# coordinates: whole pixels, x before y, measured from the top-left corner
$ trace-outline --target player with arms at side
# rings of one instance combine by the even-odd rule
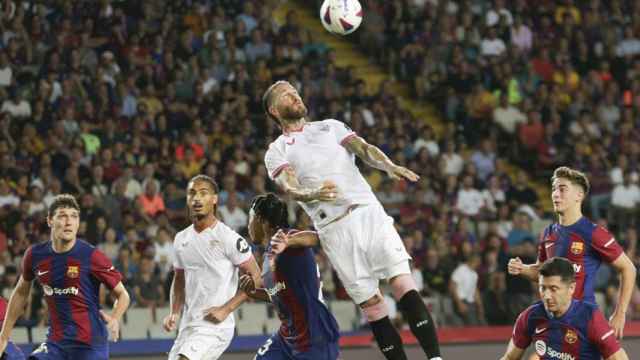
[[[258,195],[253,201],[249,217],[249,234],[253,243],[265,247],[262,274],[264,288],[256,288],[252,278],[245,274],[240,281],[240,286],[250,297],[274,304],[281,322],[281,328],[259,350],[254,360],[276,360],[285,359],[308,360],[336,360],[339,354],[339,332],[337,322],[327,308],[322,299],[321,285],[318,268],[312,249],[308,247],[292,248],[278,255],[272,253],[268,242],[279,230],[289,233],[298,231],[289,229],[287,218],[288,214],[286,204],[274,194]],[[307,246],[318,245],[317,235],[311,231],[303,231],[307,236]]]
[[[215,181],[206,175],[197,175],[189,181],[187,191],[187,206],[193,223],[175,236],[174,245],[176,257],[174,265],[175,273],[171,287],[170,304],[170,314],[165,317],[163,324],[166,331],[174,331],[180,317],[179,333],[169,354],[169,360],[211,360],[218,359],[228,347],[233,337],[235,325],[233,311],[249,297],[243,292],[238,290],[238,268],[252,276],[256,283],[260,284],[260,272],[249,245],[244,238],[216,218],[216,210],[219,189]]]
[[[25,358],[23,353],[16,345],[9,341],[4,350],[4,352],[0,352],[0,360],[24,360]],[[7,304],[6,300],[2,297],[0,297],[0,327],[4,320],[7,308]]]
[[[541,360],[599,360],[603,358],[607,360],[629,360],[627,354],[621,347],[612,329],[601,312],[596,305],[580,300],[575,300],[573,296],[576,289],[576,278],[572,263],[565,258],[555,257],[544,262],[539,269],[539,292],[542,300],[529,307],[520,314],[515,325],[512,338],[502,360],[520,360],[524,354],[525,350],[530,344],[534,343],[536,353]]]
[[[510,259],[508,266],[508,272],[513,275],[521,275],[533,281],[537,279],[540,266],[546,260],[556,256],[567,258],[573,263],[577,282],[573,298],[596,304],[594,289],[596,274],[603,260],[611,264],[621,276],[620,288],[617,306],[610,320],[610,324],[614,329],[617,337],[622,338],[623,334],[626,313],[635,285],[636,271],[635,267],[611,234],[607,230],[584,217],[581,210],[582,204],[589,191],[589,181],[583,173],[567,167],[560,167],[555,170],[551,179],[552,185],[552,198],[554,210],[558,215],[558,222],[550,225],[543,232],[540,237],[537,262],[529,265],[523,264],[519,258]]]
[[[62,194],[55,197],[48,211],[47,222],[51,230],[51,241],[30,246],[25,253],[22,265],[22,273],[9,301],[7,314],[0,335],[0,352],[4,351],[17,318],[23,313],[31,288],[31,283],[36,277],[43,289],[46,302],[49,310],[50,324],[47,340],[29,356],[29,359],[100,360],[109,358],[108,335],[116,342],[119,334],[119,321],[129,305],[130,298],[121,281],[122,277],[104,253],[89,244],[76,238],[80,220],[80,208],[75,198],[68,194]],[[107,286],[116,299],[112,313],[108,314],[100,309],[99,300],[99,290],[101,282]]]
[[[409,263],[410,258],[393,224],[393,219],[387,215],[354,162],[357,155],[368,165],[384,171],[392,178],[417,181],[419,177],[409,169],[396,165],[379,149],[358,136],[343,123],[331,119],[314,122],[306,122],[307,109],[295,88],[287,82],[279,81],[268,88],[263,97],[263,106],[267,116],[278,123],[283,132],[270,146],[265,155],[265,161],[269,176],[288,194],[298,201],[313,221],[323,248],[351,298],[363,309],[379,347],[387,359],[407,359],[400,336],[388,317],[387,307],[378,288],[380,279],[388,279],[398,304],[409,324],[412,332],[418,340],[429,359],[440,359],[440,351],[434,324],[412,278]]]

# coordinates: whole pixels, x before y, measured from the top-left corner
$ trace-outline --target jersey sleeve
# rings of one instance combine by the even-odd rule
[[[178,251],[174,251],[175,256],[174,257],[173,264],[173,268],[176,270],[184,270],[184,264],[181,257],[179,252]],[[173,244],[174,244],[174,249],[178,248],[177,247],[178,241],[178,235],[175,236]]]
[[[602,357],[606,359],[615,353],[620,349],[620,345],[615,335],[614,331],[610,326],[601,311],[595,308],[592,317],[588,325],[587,334],[589,341],[597,347]]]
[[[518,348],[522,349],[526,349],[530,345],[531,341],[531,335],[529,332],[529,328],[528,324],[529,320],[529,316],[531,312],[531,308],[528,308],[519,315],[514,326],[512,337],[514,343]]]
[[[623,252],[622,248],[610,232],[603,228],[598,225],[594,230],[592,234],[592,241],[591,246],[595,252],[599,254],[605,262],[611,263],[615,261]]]
[[[97,249],[95,249],[91,256],[90,267],[90,273],[101,282],[105,284],[109,289],[115,288],[122,279],[122,276],[118,270],[116,270],[109,259],[104,253]]]
[[[24,256],[22,260],[22,277],[23,277],[25,281],[32,281],[35,277],[34,272],[33,274],[32,253],[32,247],[30,246],[25,252]]]
[[[241,236],[234,231],[230,230],[224,237],[224,244],[226,255],[231,261],[234,265],[238,266],[248,260],[253,256],[249,243]]]
[[[279,175],[282,170],[289,166],[289,165],[282,150],[277,147],[275,143],[272,143],[269,147],[265,155],[265,164],[267,171],[269,177],[273,180]]]
[[[2,297],[0,297],[0,323],[1,325],[4,321],[7,308],[7,304],[6,300]]]
[[[324,121],[331,127],[332,131],[335,136],[337,142],[342,145],[351,138],[357,136],[355,132],[346,124],[337,120],[331,119]]]
[[[537,259],[539,263],[542,263],[547,260],[547,257],[546,252],[544,246],[544,240],[546,237],[548,233],[550,228],[548,226],[540,235],[538,243],[538,250]]]

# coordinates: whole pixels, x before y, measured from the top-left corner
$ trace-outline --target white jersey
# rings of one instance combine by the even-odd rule
[[[348,126],[341,122],[333,119],[321,121],[306,123],[302,130],[281,135],[270,145],[265,155],[266,168],[271,179],[275,179],[281,171],[287,167],[292,167],[300,184],[305,187],[319,187],[324,182],[329,180],[334,182],[338,189],[338,195],[335,202],[326,202],[314,201],[300,204],[313,221],[316,228],[320,228],[345,213],[349,206],[357,204],[377,204],[378,201],[367,182],[361,174],[355,163],[355,155],[351,153],[342,145],[350,138],[356,135]]]
[[[180,327],[180,331],[188,326],[204,326],[235,327],[235,322],[232,313],[221,323],[216,325],[204,319],[204,310],[213,306],[221,306],[234,296],[238,288],[238,266],[252,257],[251,249],[246,240],[222,222],[218,221],[215,225],[206,229],[199,233],[195,229],[193,224],[177,234],[174,241],[175,255],[174,268],[183,269],[185,274],[185,302]]]

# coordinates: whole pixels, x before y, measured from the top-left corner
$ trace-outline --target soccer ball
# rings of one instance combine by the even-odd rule
[[[363,14],[361,5],[358,0],[325,0],[320,9],[320,16],[321,22],[325,29],[330,32],[341,35],[347,35],[354,32],[361,25]]]

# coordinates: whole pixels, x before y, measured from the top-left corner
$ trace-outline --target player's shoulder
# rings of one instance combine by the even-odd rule
[[[545,317],[546,315],[546,311],[544,307],[544,305],[542,301],[537,301],[525,309],[521,314],[522,315],[527,316],[527,319],[532,319],[538,317]]]
[[[194,232],[194,225],[192,224],[187,227],[183,229],[176,233],[176,234],[174,237],[174,242],[185,238],[193,234]]]
[[[77,248],[84,251],[93,251],[97,248],[95,246],[82,239],[79,239],[75,242],[77,242]]]
[[[25,256],[30,255],[33,259],[37,258],[41,259],[48,256],[53,255],[51,240],[39,243],[31,245],[27,248],[25,252]]]
[[[285,139],[285,135],[283,134],[281,134],[274,140],[269,144],[267,152],[268,151],[273,149],[275,150],[279,149],[283,147],[284,147]]]
[[[209,229],[209,235],[216,238],[216,240],[229,241],[236,241],[239,239],[243,239],[242,236],[222,221],[218,220],[215,226]]]
[[[599,305],[588,302],[586,302],[582,300],[573,300],[574,302],[574,311],[580,315],[581,316],[589,316],[595,312],[599,310],[598,306]]]

